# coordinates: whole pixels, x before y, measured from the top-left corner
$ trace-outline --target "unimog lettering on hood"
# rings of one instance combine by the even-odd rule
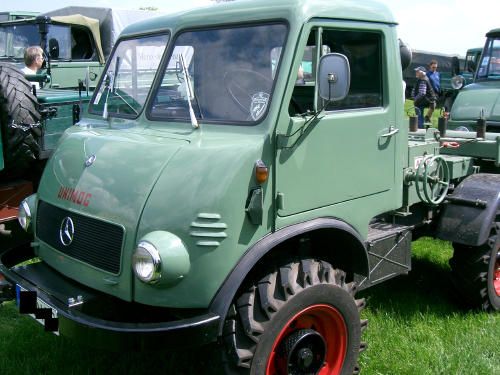
[[[57,196],[58,199],[70,201],[78,205],[82,205],[86,207],[89,205],[92,195],[91,193],[87,193],[83,191],[76,190],[73,188],[61,186]]]

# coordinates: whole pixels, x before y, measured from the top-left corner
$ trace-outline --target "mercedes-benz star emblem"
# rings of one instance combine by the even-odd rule
[[[72,219],[69,217],[65,217],[62,222],[60,228],[59,235],[61,243],[65,246],[69,246],[72,242],[74,237],[74,225]]]
[[[87,158],[87,160],[85,162],[85,167],[87,167],[91,166],[94,162],[96,158],[95,154],[94,154]]]

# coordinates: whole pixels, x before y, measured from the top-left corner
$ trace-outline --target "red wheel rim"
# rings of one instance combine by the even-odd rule
[[[500,251],[498,254],[497,252],[497,257],[494,268],[493,273],[493,283],[496,294],[500,297]]]
[[[326,344],[326,349],[325,364],[317,375],[335,375],[340,374],[346,353],[347,349],[347,329],[343,318],[339,312],[333,307],[326,305],[313,305],[301,311],[297,314],[287,323],[278,336],[275,342],[268,361],[266,375],[281,375],[279,369],[285,368],[279,355],[277,355],[277,350],[281,342],[291,333],[300,329],[311,329],[319,333],[323,338]]]

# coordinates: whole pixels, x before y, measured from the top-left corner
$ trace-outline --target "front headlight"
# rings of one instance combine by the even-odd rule
[[[32,216],[31,211],[28,204],[25,199],[23,200],[20,205],[18,209],[18,221],[21,227],[27,232],[32,229],[31,228],[31,222]]]
[[[153,284],[160,280],[161,276],[161,270],[162,268],[160,255],[156,248],[150,243],[145,241],[141,241],[133,253],[132,258],[132,264],[135,275],[142,281],[146,283]]]
[[[456,90],[460,90],[464,85],[465,84],[465,80],[463,76],[459,75],[455,75],[457,76],[452,77],[450,82],[452,87]]]

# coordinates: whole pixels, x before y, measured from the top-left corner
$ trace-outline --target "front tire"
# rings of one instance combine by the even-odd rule
[[[367,325],[367,321],[360,321],[360,311],[364,306],[364,300],[354,300],[355,283],[345,283],[345,272],[335,269],[328,263],[311,259],[305,259],[283,265],[271,271],[239,296],[231,307],[225,322],[224,333],[225,348],[223,355],[227,374],[276,375],[292,374],[297,375],[313,374],[328,375],[349,374],[358,373],[357,360],[360,351],[364,350],[366,344],[360,342],[361,332]]]
[[[478,246],[468,246],[457,244],[453,244],[454,248],[454,254],[450,261],[450,265],[452,269],[452,280],[456,287],[459,293],[470,307],[479,309],[489,312],[500,311],[500,237],[499,233],[500,227],[500,223],[494,223],[489,237],[485,244]]]

